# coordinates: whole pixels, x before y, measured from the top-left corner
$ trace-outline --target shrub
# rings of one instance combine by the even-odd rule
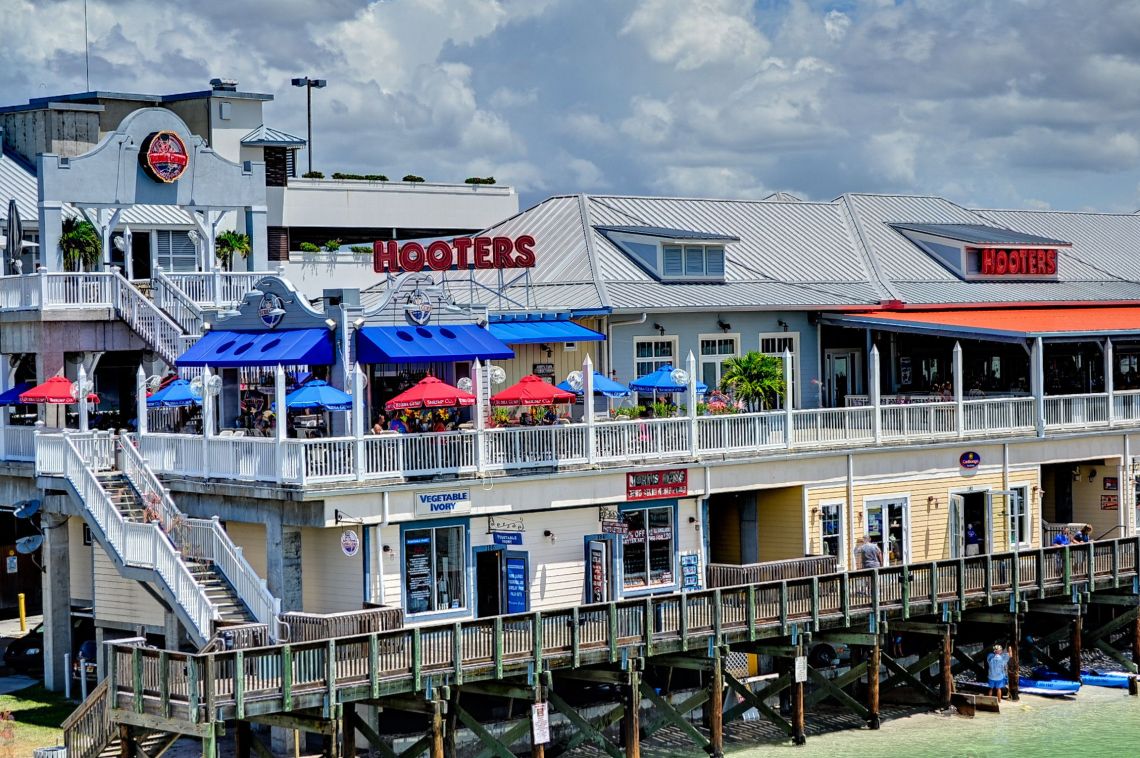
[[[355,245],[350,247],[350,251],[355,254],[366,255],[371,255],[373,252],[373,247],[364,245]]]
[[[402,181],[407,182],[411,182],[415,183],[424,182],[425,180],[423,177],[411,174],[408,174],[403,177]]]
[[[324,179],[324,174],[319,171],[311,171],[305,172],[302,176],[302,178],[320,179]]]
[[[345,180],[378,181],[389,181],[387,176],[382,174],[361,174],[336,172],[332,174],[332,179]]]
[[[496,179],[492,176],[488,177],[470,177],[466,179],[464,183],[475,185],[492,185],[496,184]]]
[[[366,174],[363,179],[370,181],[377,181],[386,182],[390,180],[386,175],[380,174]]]
[[[323,245],[323,249],[327,252],[331,252],[333,253],[338,252],[342,244],[342,240],[338,239],[330,239]]]
[[[315,244],[310,242],[302,242],[298,245],[301,252],[312,253],[320,252],[321,248]]]

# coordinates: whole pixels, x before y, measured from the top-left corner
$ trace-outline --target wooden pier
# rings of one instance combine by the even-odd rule
[[[570,744],[533,745],[533,755],[554,756],[586,740],[616,758],[638,756],[640,740],[668,724],[713,756],[722,753],[725,726],[753,708],[797,743],[805,739],[805,709],[827,698],[878,728],[881,698],[900,685],[933,707],[949,708],[957,671],[981,669],[982,661],[954,647],[958,626],[997,625],[1016,651],[1025,614],[1066,619],[1055,631],[1031,644],[1045,663],[1079,665],[1080,646],[1091,644],[1134,667],[1120,650],[1140,635],[1140,538],[1130,537],[1078,546],[1040,549],[774,581],[508,616],[436,624],[288,644],[194,654],[114,644],[107,684],[70,719],[66,738],[73,757],[96,755],[115,733],[123,746],[157,732],[200,737],[203,756],[216,757],[216,740],[228,725],[236,724],[241,756],[250,753],[249,722],[322,733],[331,756],[354,755],[357,730],[385,757],[396,756],[374,725],[361,718],[359,704],[380,706],[382,722],[408,711],[426,719],[425,737],[400,754],[404,758],[428,752],[434,758],[455,754],[454,732],[461,724],[479,738],[485,755],[511,756],[511,746],[529,735],[529,719],[495,738],[464,708],[462,694],[546,704],[577,727]],[[574,680],[604,683],[621,694],[611,711],[589,720],[560,695],[561,685]],[[725,668],[729,651],[771,655],[779,673],[756,693]],[[830,677],[807,663],[808,647],[824,640],[847,645],[854,651],[849,671]],[[682,703],[673,703],[647,680],[651,672],[673,669],[698,673],[702,687]],[[1081,613],[1091,604],[1112,609],[1112,619],[1082,634]],[[887,634],[904,634],[917,661],[903,665]],[[685,715],[704,707],[704,728],[696,728]],[[649,718],[640,718],[644,699],[654,706]],[[787,709],[767,705],[779,695]]]

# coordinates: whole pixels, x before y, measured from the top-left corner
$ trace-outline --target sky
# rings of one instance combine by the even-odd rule
[[[827,200],[845,192],[936,194],[971,207],[1136,211],[1140,202],[1140,2],[1125,0],[432,0],[195,0],[181,5],[151,0],[87,0],[91,89],[163,94],[204,89],[212,77],[237,78],[241,90],[274,94],[265,114],[270,127],[305,135],[304,90],[290,87],[292,77],[326,78],[329,87],[314,92],[314,168],[326,172],[416,174],[437,182],[487,175],[517,188],[524,208],[552,194],[580,192],[750,198],[785,190],[806,199]],[[86,90],[83,0],[0,0],[5,30],[0,52],[0,103],[17,104],[39,96]]]

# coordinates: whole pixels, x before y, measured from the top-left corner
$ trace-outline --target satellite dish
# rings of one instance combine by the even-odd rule
[[[473,387],[473,383],[470,377],[461,377],[456,384],[457,387],[465,392],[471,392]]]
[[[19,554],[29,555],[35,553],[42,546],[44,539],[42,535],[33,535],[21,538],[16,541],[16,549]]]
[[[16,503],[17,508],[14,513],[15,518],[24,519],[30,518],[38,512],[41,506],[41,501],[37,499],[30,499]]]
[[[498,385],[506,381],[506,372],[501,366],[492,366],[490,369],[490,379],[493,385]]]
[[[570,372],[567,376],[566,381],[573,391],[578,392],[583,389],[583,372],[576,370]]]
[[[670,378],[675,385],[682,385],[687,386],[689,381],[689,373],[685,369],[677,368],[670,373]]]

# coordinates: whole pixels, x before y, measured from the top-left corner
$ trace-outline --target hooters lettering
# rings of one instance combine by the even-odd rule
[[[398,247],[396,241],[388,241],[386,242],[378,241],[374,243],[373,254],[373,259],[374,271],[378,273],[398,270]]]
[[[1055,276],[1057,272],[1057,249],[1016,249],[982,248],[977,250],[979,275],[988,276]]]
[[[399,258],[400,267],[405,271],[418,272],[423,269],[425,260],[425,252],[423,246],[415,242],[408,242],[400,249]]]
[[[453,269],[509,269],[530,268],[535,265],[535,239],[527,234],[516,238],[483,236],[474,238],[460,237],[450,241],[436,240],[427,245],[412,241],[400,245],[394,241],[376,241],[373,246],[373,268],[378,273],[418,272],[429,268],[438,272]]]
[[[1045,251],[1045,268],[1044,273],[1051,275],[1055,275],[1057,272],[1057,251],[1052,249]]]
[[[516,239],[514,245],[517,256],[515,260],[516,266],[520,268],[528,268],[535,266],[535,259],[534,248],[535,242],[534,238],[528,235],[523,235]]]
[[[452,255],[451,247],[445,241],[435,241],[428,246],[427,251],[428,264],[433,270],[440,271],[450,268]]]
[[[487,269],[492,268],[490,255],[492,244],[491,238],[485,237],[478,237],[474,239],[474,250],[475,254],[474,267],[478,269]]]
[[[468,257],[472,244],[471,238],[462,237],[454,239],[453,244],[456,255],[456,267],[460,269],[465,269],[469,267]]]
[[[493,268],[500,269],[510,268],[512,263],[511,254],[513,247],[513,243],[511,239],[503,237],[492,238],[493,256]]]

